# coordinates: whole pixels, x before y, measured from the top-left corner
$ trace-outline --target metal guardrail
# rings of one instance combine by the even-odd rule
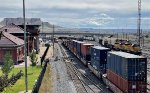
[[[47,48],[44,53],[41,59],[41,67],[44,61],[44,65],[41,72],[40,73],[40,74],[33,88],[32,93],[38,93],[39,89],[41,85],[42,80],[46,70],[47,64],[49,61],[50,60],[46,60],[45,62],[45,57],[49,49],[49,46],[47,46]]]

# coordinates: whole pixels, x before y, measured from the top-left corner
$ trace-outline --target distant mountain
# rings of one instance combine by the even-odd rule
[[[63,27],[56,25],[54,25],[54,28],[55,32],[69,32],[67,33],[72,32],[93,32],[108,33],[120,33],[124,32],[131,33],[136,33],[137,31],[137,29],[101,29],[87,28],[69,28]],[[40,26],[41,33],[42,32],[53,32],[53,25],[48,22],[42,22],[42,26]],[[6,21],[4,20],[0,22],[0,27],[5,26],[6,25]],[[143,32],[150,32],[150,29],[142,29]]]
[[[100,29],[86,28],[81,28],[78,30],[88,32],[94,32],[107,33],[107,32],[114,33],[123,33],[121,32],[128,33],[136,33],[137,31],[137,29]],[[142,29],[143,32],[150,32],[150,29]]]
[[[41,32],[53,32],[53,25],[48,22],[43,22],[41,27],[40,28]],[[63,27],[56,25],[54,25],[54,31],[59,32],[59,31],[62,32],[68,32],[77,31],[77,30],[73,28],[73,29]]]
[[[43,22],[43,26],[51,28],[53,28],[53,25],[49,23],[50,22]],[[54,25],[56,28],[63,28],[63,27],[55,25]]]

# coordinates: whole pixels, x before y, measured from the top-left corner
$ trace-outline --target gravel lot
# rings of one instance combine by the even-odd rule
[[[52,85],[52,90],[53,92],[51,93],[77,93],[74,85],[72,81],[69,77],[67,73],[67,70],[65,65],[64,62],[61,61],[62,53],[61,55],[60,48],[59,49],[58,44],[55,44],[55,53],[54,51],[55,55],[54,53],[55,57],[54,58],[57,56],[59,57],[57,58],[61,60],[55,61],[52,58],[50,63],[52,68],[52,82],[53,80]]]

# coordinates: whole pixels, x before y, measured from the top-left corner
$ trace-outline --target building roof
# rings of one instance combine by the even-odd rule
[[[6,26],[5,26],[1,28],[0,27],[0,31],[5,31],[3,32],[12,33],[10,34],[15,33],[22,33],[23,34],[24,33],[23,29],[18,26],[14,25],[15,24],[11,24]]]
[[[137,55],[124,52],[118,51],[113,51],[109,53],[120,56],[126,58],[145,58],[142,56]]]
[[[8,33],[4,32],[3,31],[0,39],[0,47],[12,47],[24,45],[24,40],[21,39]]]
[[[6,18],[5,17],[4,22],[6,25],[14,23],[16,25],[23,25],[24,23],[24,22],[23,18]],[[39,18],[26,18],[26,25],[36,25],[40,26],[42,23],[41,19]]]

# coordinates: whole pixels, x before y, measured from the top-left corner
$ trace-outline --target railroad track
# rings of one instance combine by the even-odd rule
[[[70,76],[73,81],[73,82],[75,85],[76,89],[78,93],[88,93],[88,89],[87,91],[85,84],[84,86],[84,83],[80,78],[77,73],[75,69],[73,68],[72,67],[70,62],[66,62],[65,60],[66,67],[67,65],[67,70]]]
[[[68,58],[67,60],[67,55],[61,45],[60,46],[63,54],[66,59],[64,60],[67,67],[68,73],[69,71],[70,76],[74,83],[76,87],[77,92],[80,93],[102,93],[102,88],[98,86],[89,78],[78,70],[79,69],[75,66],[73,64]]]
[[[89,72],[85,71],[89,69],[88,68],[84,66],[80,60],[75,56],[74,55],[74,54],[67,50],[66,49],[67,53],[71,54],[70,53],[73,55],[68,55],[72,58],[74,59],[72,60],[76,60],[72,63],[77,64],[73,66],[80,71],[79,72],[79,74],[80,74],[89,81],[92,82],[93,85],[97,87],[100,91],[100,93],[113,93],[109,90],[108,90],[107,86],[105,86],[104,82],[101,81],[103,80],[99,80],[90,70]],[[84,72],[88,72],[87,73],[86,75]],[[82,70],[79,70],[80,69],[82,68]]]
[[[94,73],[88,72],[90,73],[86,74],[81,71],[79,71],[79,73],[89,80],[91,82],[97,87],[101,90],[100,93],[107,93],[101,89],[103,89],[105,88],[107,87],[103,85],[105,84],[96,77],[95,79],[95,75],[92,74]],[[76,67],[75,65],[73,66],[77,69],[83,68],[83,66],[82,62],[81,61],[77,59],[79,63],[76,64],[80,64],[82,65],[77,65]],[[87,72],[85,70],[83,71]],[[84,67],[85,69],[85,65]],[[86,66],[86,68],[87,68],[87,67]],[[102,85],[102,83],[103,83],[103,84]]]
[[[67,57],[67,55],[66,55],[64,50],[63,50],[61,46],[60,46],[62,53],[64,57],[64,60],[63,60],[65,63],[67,67],[67,70],[70,76],[70,77],[72,80],[75,86],[78,93],[88,93],[88,91],[85,86],[83,82],[77,74],[77,72],[72,66],[70,62],[66,59]]]

